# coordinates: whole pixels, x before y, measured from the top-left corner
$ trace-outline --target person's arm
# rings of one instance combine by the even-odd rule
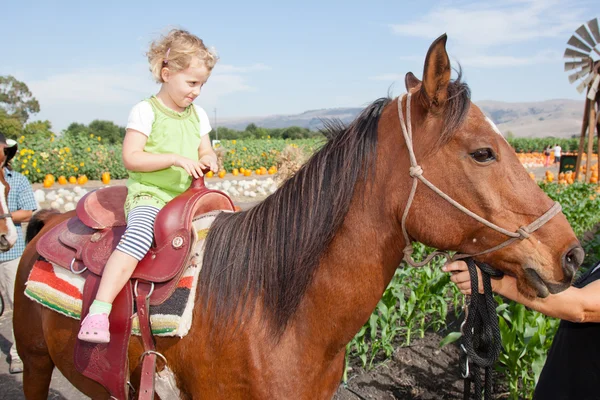
[[[17,224],[25,222],[27,222],[31,219],[33,212],[33,210],[18,210],[11,213],[11,218],[12,216],[13,223]]]
[[[516,278],[505,275],[502,279],[492,279],[492,287],[493,291],[512,300],[520,303],[530,308],[546,315],[574,322],[600,322],[600,281],[595,281],[582,288],[571,287],[560,293],[542,298],[537,297],[530,299],[522,295],[517,289]],[[470,279],[465,262],[457,261],[444,266],[443,270],[453,273],[451,279],[464,294],[471,294]]]
[[[128,170],[138,172],[150,172],[168,168],[174,164],[175,160],[175,154],[156,154],[145,152],[144,150],[148,137],[144,134],[138,131],[131,129],[127,129],[122,148],[122,154],[124,165]]]
[[[17,202],[16,206],[17,210],[11,213],[13,223],[18,224],[29,221],[31,218],[33,213],[38,207],[30,182],[26,177],[21,175],[18,180],[18,183],[10,190],[16,190],[18,194],[17,197]]]
[[[125,168],[131,171],[140,172],[151,172],[175,166],[182,168],[189,174],[196,178],[202,175],[201,167],[198,162],[173,153],[161,154],[157,154],[146,152],[144,150],[148,137],[141,132],[131,129],[127,129],[123,145],[122,155]]]

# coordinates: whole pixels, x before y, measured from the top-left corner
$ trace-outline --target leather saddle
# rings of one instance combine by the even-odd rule
[[[234,206],[230,198],[222,192],[208,189],[204,184],[204,178],[195,179],[190,188],[167,204],[158,214],[155,221],[154,242],[146,256],[139,262],[130,280],[114,301],[110,319],[111,341],[107,344],[95,344],[77,340],[75,352],[75,364],[79,372],[103,385],[115,399],[127,399],[129,394],[128,386],[129,370],[127,363],[127,351],[131,330],[131,319],[135,299],[145,353],[143,359],[139,399],[152,399],[154,395],[154,371],[156,364],[156,356],[149,318],[148,306],[161,304],[172,294],[190,259],[197,236],[192,223],[194,217],[214,210],[234,211]],[[128,190],[123,185],[95,190],[87,194],[78,202],[75,216],[55,226],[40,238],[37,244],[37,252],[48,261],[86,277],[83,293],[82,318],[84,318],[96,294],[106,262],[118,243],[127,226],[123,207]]]

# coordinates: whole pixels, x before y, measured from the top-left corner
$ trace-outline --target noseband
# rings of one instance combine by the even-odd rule
[[[545,213],[529,225],[520,227],[515,231],[510,231],[498,226],[486,219],[469,210],[454,200],[438,188],[423,176],[423,169],[418,164],[415,157],[412,139],[411,110],[411,92],[407,93],[406,110],[406,124],[403,116],[402,107],[402,97],[397,97],[398,107],[398,112],[400,123],[409,154],[411,167],[409,169],[409,173],[413,180],[412,188],[402,217],[401,224],[406,245],[403,251],[405,261],[412,266],[419,267],[425,265],[434,257],[440,255],[444,256],[449,260],[451,259],[447,252],[436,251],[428,255],[424,261],[417,262],[412,259],[413,247],[412,242],[406,229],[406,220],[416,192],[417,186],[420,181],[441,197],[461,211],[484,225],[510,238],[496,246],[475,254],[457,254],[452,258],[454,260],[487,254],[502,248],[508,246],[517,241],[527,239],[533,233],[556,215],[562,211],[561,205],[557,202]]]

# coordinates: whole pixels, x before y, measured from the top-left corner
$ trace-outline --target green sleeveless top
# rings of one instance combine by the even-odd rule
[[[177,112],[165,106],[153,95],[148,101],[152,107],[154,118],[151,131],[144,148],[144,152],[159,154],[175,153],[193,160],[198,160],[198,150],[201,141],[200,128],[200,119],[193,104],[189,106],[182,112]],[[128,193],[125,205],[125,212],[127,213],[136,206],[150,205],[160,209],[173,198],[182,193],[190,187],[193,178],[182,168],[172,166],[166,169],[150,172],[137,172],[128,170],[129,176],[127,183]]]

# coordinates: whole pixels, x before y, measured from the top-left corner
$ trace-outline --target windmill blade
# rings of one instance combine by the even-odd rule
[[[582,70],[573,74],[568,77],[571,84],[575,82],[577,80],[584,77],[585,76],[590,72],[590,66],[585,66],[587,67],[582,68]]]
[[[583,80],[583,84],[584,82],[586,86],[589,85],[593,78],[594,78],[595,74],[590,74]]]
[[[582,93],[584,89],[585,89],[587,85],[586,86],[585,82],[581,82],[577,87],[578,88],[576,88],[579,93]]]
[[[570,62],[566,62],[565,65],[565,72],[568,71],[581,67],[581,66],[589,64],[590,63],[586,60],[576,60],[578,61]]]
[[[588,53],[590,53],[592,49],[575,36],[574,35],[569,39],[568,44],[574,47],[587,52]],[[585,31],[585,26],[583,26],[579,28],[581,29],[582,27]]]
[[[587,58],[589,57],[587,53],[583,53],[569,48],[565,49],[564,58]]]
[[[596,43],[600,43],[600,30],[598,24],[597,18],[595,18],[587,22],[588,26],[595,39]]]
[[[596,44],[596,43],[587,30],[585,24],[584,24],[576,30],[576,33],[589,44],[592,49]]]

